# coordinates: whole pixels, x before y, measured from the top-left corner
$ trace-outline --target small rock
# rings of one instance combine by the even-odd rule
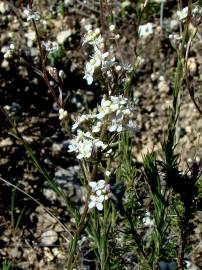
[[[65,255],[62,251],[57,248],[53,248],[52,251],[55,257],[59,258],[57,259],[63,259],[61,260],[65,259]]]
[[[158,84],[158,90],[163,93],[168,93],[169,91],[169,87],[166,81],[165,80],[161,80]]]
[[[46,198],[51,201],[55,201],[57,199],[57,195],[52,189],[46,188],[48,189],[43,189],[43,193]]]
[[[2,148],[10,146],[13,144],[13,140],[12,142],[11,138],[7,137],[9,138],[4,139],[1,141],[0,142],[0,148]]]
[[[44,256],[47,261],[49,261],[49,262],[54,260],[54,257],[50,250],[48,248],[44,248]]]
[[[194,57],[190,57],[187,62],[187,64],[189,71],[191,74],[192,75],[194,75],[195,74],[197,70],[197,66],[196,59]]]
[[[56,231],[52,230],[48,230],[48,231],[43,232],[41,236],[41,243],[43,243],[45,245],[51,245],[55,243],[58,239],[58,235]]]
[[[4,69],[8,70],[9,68],[9,62],[5,59],[4,59],[1,64],[1,67]]]
[[[71,30],[66,30],[59,32],[57,36],[57,42],[60,44],[64,44],[65,41],[71,36],[72,32]]]
[[[52,149],[52,154],[55,155],[61,154],[60,153],[63,147],[63,145],[58,143],[53,143],[51,149],[52,147],[51,151]]]
[[[27,38],[27,46],[30,48],[32,48],[34,43],[36,39],[36,33],[33,31],[29,31],[31,32],[25,33],[25,37]]]

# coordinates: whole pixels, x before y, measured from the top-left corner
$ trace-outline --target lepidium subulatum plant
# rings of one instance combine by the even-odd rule
[[[30,147],[19,133],[15,123],[10,119],[16,138],[22,141],[37,168],[58,194],[63,196],[67,204],[67,209],[74,223],[74,228],[70,233],[67,258],[66,269],[78,269],[80,258],[78,247],[82,236],[87,237],[89,248],[94,252],[96,269],[123,269],[123,264],[119,263],[125,247],[119,252],[115,245],[124,246],[128,240],[129,244],[129,249],[134,255],[136,266],[142,269],[174,269],[176,264],[172,261],[177,259],[178,269],[184,269],[184,253],[188,233],[187,229],[194,204],[194,199],[199,171],[197,165],[191,167],[191,176],[182,173],[178,167],[178,157],[175,153],[177,125],[180,111],[182,82],[184,74],[184,68],[191,11],[191,1],[188,8],[188,18],[184,15],[179,19],[184,21],[184,27],[180,46],[177,50],[178,60],[175,76],[175,81],[173,95],[173,105],[171,111],[166,135],[162,145],[162,159],[158,159],[154,152],[143,157],[143,169],[139,178],[132,157],[131,137],[137,132],[134,122],[134,105],[130,97],[130,88],[135,70],[136,61],[130,66],[121,59],[116,59],[117,42],[120,37],[116,32],[116,25],[107,23],[103,12],[105,1],[100,0],[101,28],[93,28],[90,24],[85,26],[86,32],[82,40],[82,46],[88,46],[92,49],[84,69],[84,78],[89,86],[97,79],[102,86],[102,92],[98,106],[71,119],[65,107],[65,103],[62,98],[62,89],[63,71],[58,71],[53,67],[46,69],[48,55],[59,49],[56,42],[42,41],[38,31],[37,24],[41,20],[38,12],[33,11],[31,0],[29,4],[29,8],[24,11],[27,21],[33,24],[37,39],[41,63],[41,69],[33,68],[44,80],[58,107],[59,120],[70,138],[67,151],[76,157],[82,171],[81,182],[85,192],[82,210],[78,211],[62,191],[50,178],[47,172],[40,164]],[[166,250],[166,241],[170,241],[169,234],[172,229],[170,219],[174,210],[177,217],[177,228],[180,233],[178,252],[168,263],[161,261],[163,255],[170,255]],[[145,34],[152,34],[152,24],[147,24],[137,29],[138,38]],[[141,197],[147,187],[152,207],[141,204]],[[48,73],[58,83],[58,94],[49,82]],[[6,58],[11,58],[15,51],[15,46],[11,45],[5,53]],[[143,6],[140,5],[138,23],[141,23],[141,15],[148,1],[144,1]],[[67,120],[74,121],[70,129]],[[139,183],[138,179],[146,181]],[[180,202],[180,208],[176,204]],[[133,58],[137,60],[137,55]],[[185,188],[181,188],[182,183]]]

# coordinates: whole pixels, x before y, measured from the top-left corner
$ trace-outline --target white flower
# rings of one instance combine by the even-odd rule
[[[96,147],[101,147],[99,148],[105,149],[106,147],[106,146],[101,140],[97,139],[96,138],[93,142]]]
[[[93,81],[93,75],[95,70],[95,66],[93,65],[89,62],[87,62],[85,68],[85,76],[83,78],[87,80],[88,85],[91,85]]]
[[[93,75],[95,71],[99,66],[103,72],[115,64],[115,58],[111,56],[109,52],[105,52],[104,49],[104,41],[101,35],[100,34],[100,29],[98,28],[93,31],[89,30],[87,34],[85,35],[83,40],[83,44],[88,43],[92,45],[94,50],[94,53],[91,58],[89,62],[86,62],[84,79],[86,79],[89,86],[93,81]]]
[[[186,18],[188,14],[188,7],[186,7],[181,10],[182,11],[177,11],[176,15],[178,20],[182,20],[186,19]]]
[[[154,227],[155,223],[154,219],[151,217],[151,213],[147,211],[145,214],[144,218],[142,220],[143,224],[147,227]]]
[[[90,209],[91,208],[95,208],[95,207],[100,211],[104,210],[103,209],[103,202],[105,199],[104,195],[97,196],[93,195],[90,196],[90,201],[88,205]]]
[[[109,177],[111,173],[111,172],[107,170],[105,173],[106,176]]]
[[[90,158],[93,152],[94,148],[98,148],[105,149],[106,147],[106,146],[101,140],[93,138],[89,131],[85,133],[83,131],[79,130],[77,130],[77,136],[73,137],[75,138],[70,141],[68,152],[75,152],[76,154],[77,159]]]
[[[93,31],[92,29],[91,31],[91,27],[85,35],[83,39],[82,45],[87,44],[85,43],[89,43],[91,45],[95,45],[97,46],[103,43],[103,39],[101,35],[100,34],[100,29],[98,28]]]
[[[97,125],[92,126],[92,131],[93,133],[97,133],[100,132],[102,124],[102,123],[103,122],[99,121],[95,124]]]
[[[119,132],[123,131],[123,127],[121,121],[119,124],[119,121],[115,118],[114,120],[113,118],[111,124],[108,128],[108,130],[111,132],[116,132],[114,131]]]
[[[93,146],[92,142],[88,140],[84,140],[84,141],[79,143],[78,146],[78,150],[77,148],[78,153],[76,157],[77,157],[77,159],[90,158],[92,153]]]
[[[112,33],[115,29],[115,25],[110,25],[109,28],[109,29]]]
[[[50,53],[52,53],[58,50],[59,48],[58,44],[59,43],[50,41],[44,42],[43,40],[42,44],[47,52]]]
[[[151,34],[153,33],[153,24],[151,23],[146,23],[148,24],[140,25],[138,30],[140,38],[141,37],[146,37]]]
[[[27,20],[28,21],[32,20],[39,21],[40,19],[40,14],[38,12],[34,12],[33,10],[28,9],[24,9],[24,15],[26,16]]]
[[[64,120],[67,116],[68,115],[67,111],[62,108],[60,109],[59,110],[59,120]]]
[[[122,69],[123,68],[119,65],[115,66],[115,68],[116,72],[120,72]]]
[[[99,211],[103,210],[103,202],[108,199],[108,197],[107,193],[111,192],[110,191],[110,188],[107,186],[111,186],[108,184],[106,184],[104,180],[100,180],[97,182],[93,181],[89,182],[89,184],[92,190],[92,195],[90,196],[89,207],[90,208],[94,208],[96,207]]]
[[[100,180],[97,182],[93,181],[89,182],[90,187],[91,187],[94,192],[100,189],[104,189],[105,185],[105,181],[104,180]]]
[[[80,125],[84,122],[89,120],[89,119],[93,118],[93,115],[88,114],[84,114],[82,115],[77,117],[76,121],[75,122],[72,127],[72,130],[74,130],[78,128],[79,126]]]
[[[6,46],[2,47],[1,51],[4,55],[5,60],[6,59],[8,59],[12,58],[15,51],[15,45],[13,44],[8,45],[10,46]]]

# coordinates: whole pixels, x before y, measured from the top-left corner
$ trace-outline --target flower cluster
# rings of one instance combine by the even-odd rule
[[[1,51],[4,55],[5,60],[6,59],[8,59],[12,58],[15,50],[15,45],[13,44],[8,45],[10,46],[6,46],[1,49]]]
[[[92,195],[91,193],[90,200],[88,206],[90,208],[96,208],[100,211],[104,210],[103,209],[103,202],[109,198],[108,193],[109,195],[110,189],[110,185],[105,183],[105,181],[104,180],[100,180],[97,182],[93,181],[89,183],[90,186],[92,190]]]
[[[151,34],[153,34],[153,23],[146,23],[148,24],[140,25],[138,30],[139,36],[144,38],[150,35]]]
[[[202,8],[198,6],[196,6],[192,9],[191,20],[191,21],[195,27],[196,26],[199,25],[202,21],[201,17],[202,15]],[[181,10],[182,11],[177,11],[176,16],[178,20],[183,21],[187,18],[188,14],[188,7],[186,7]]]
[[[61,121],[67,118],[68,113],[67,112],[67,111],[62,108],[60,108],[59,111],[59,120],[61,120]]]
[[[84,132],[80,130],[77,130],[77,137],[76,135],[74,139],[72,139],[70,143],[68,152],[74,152],[78,155],[76,155],[77,159],[89,158],[92,156],[94,149],[95,151],[98,147],[99,148],[103,150],[107,147],[106,146],[101,140],[97,139],[94,138],[90,133],[91,132]]]
[[[74,139],[70,141],[69,152],[75,152],[77,155],[77,159],[90,158],[93,152],[98,148],[101,150],[106,150],[107,145],[99,139],[102,132],[103,126],[107,132],[120,132],[132,127],[131,121],[132,113],[129,107],[129,103],[128,99],[122,96],[110,96],[108,97],[104,96],[101,101],[101,103],[96,112],[89,114],[85,114],[78,117],[72,127],[73,131],[77,129],[77,134]],[[88,130],[90,126],[91,131],[85,132],[81,131],[81,126],[85,126],[86,123],[88,127]]]
[[[100,33],[100,29],[98,28],[94,30],[96,31],[89,30],[85,36],[84,35],[83,45],[87,43],[93,46],[94,53],[93,54],[89,62],[86,63],[85,69],[85,73],[84,77],[87,81],[88,85],[92,84],[93,80],[93,75],[95,71],[97,68],[101,68],[101,70],[106,70],[111,67],[115,64],[115,56],[114,58],[112,52],[106,51],[104,49],[104,42],[103,38]]]
[[[53,53],[59,49],[58,43],[56,42],[49,41],[45,42],[43,40],[42,45],[48,53]]]
[[[34,11],[30,9],[25,9],[24,12],[24,14],[27,19],[27,21],[36,20],[34,21],[39,21],[40,19],[40,14],[39,13]]]
[[[107,130],[110,132],[120,132],[124,130],[124,127],[125,123],[128,123],[128,120],[131,116],[131,110],[129,109],[128,102],[129,104],[128,99],[122,96],[109,96],[109,98],[108,99],[105,95],[101,101],[101,104],[98,108],[98,112],[96,115],[97,120],[95,125],[92,127],[92,131],[95,133],[99,132],[101,129],[103,119],[106,119],[108,125]]]

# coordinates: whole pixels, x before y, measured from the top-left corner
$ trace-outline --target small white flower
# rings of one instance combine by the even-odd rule
[[[115,66],[115,68],[116,72],[120,72],[122,69],[123,68],[119,65]]]
[[[115,29],[115,25],[110,25],[109,28],[109,29],[112,33]]]
[[[111,173],[111,172],[107,170],[105,173],[106,176],[109,177]]]
[[[93,148],[92,144],[93,143],[88,140],[85,140],[81,143],[79,143],[78,147],[77,151],[78,149],[77,159],[90,158],[92,153],[92,148]]]
[[[68,115],[67,111],[62,108],[60,109],[59,110],[59,120],[64,120],[67,116]]]
[[[89,182],[89,184],[94,192],[95,191],[96,191],[100,189],[104,189],[105,185],[105,181],[104,180],[100,180],[97,182],[93,181]]]
[[[42,44],[47,52],[49,53],[53,53],[59,49],[58,43],[54,41],[55,42],[50,41],[44,42],[43,40]]]
[[[101,147],[99,148],[105,149],[106,147],[106,145],[101,141],[102,140],[96,139],[92,142],[94,143],[96,147]]]
[[[38,12],[34,12],[33,10],[28,9],[24,9],[24,15],[26,16],[27,20],[28,21],[32,20],[39,21],[40,19],[40,14]]]
[[[178,20],[182,20],[186,19],[186,18],[188,14],[188,7],[186,7],[181,10],[182,11],[177,11],[176,15]]]
[[[104,195],[97,196],[93,195],[90,196],[90,201],[88,205],[90,209],[91,208],[95,208],[95,207],[100,211],[104,210],[103,209],[103,201],[105,200]]]
[[[90,158],[93,152],[93,150],[96,146],[98,148],[105,149],[106,147],[106,146],[101,140],[93,138],[93,137],[90,132],[88,132],[84,133],[83,131],[79,130],[77,130],[77,136],[73,137],[75,138],[71,140],[70,143],[69,147],[68,152],[75,152],[76,154],[77,159]]]
[[[103,202],[108,199],[108,197],[107,193],[111,192],[110,191],[110,188],[107,186],[111,186],[108,184],[106,184],[104,180],[100,180],[97,182],[93,181],[89,182],[89,184],[92,190],[92,193],[90,197],[89,204],[88,203],[89,208],[94,208],[96,207],[99,211],[103,210]]]
[[[97,183],[97,189],[104,189],[105,185],[105,181],[103,180],[99,180]]]
[[[100,132],[102,124],[102,123],[103,122],[99,121],[95,124],[97,125],[92,126],[92,131],[93,133],[97,133]]]
[[[15,45],[13,44],[8,45],[10,46],[6,46],[2,47],[1,51],[4,55],[5,60],[6,59],[8,59],[12,58],[15,51]]]
[[[141,37],[146,37],[151,34],[153,34],[153,24],[151,23],[146,23],[148,24],[140,25],[138,30],[140,38]]]
[[[88,115],[84,114],[82,115],[77,117],[77,118],[75,122],[72,127],[72,130],[74,130],[78,128],[79,126],[80,125],[84,122],[89,120],[89,119],[93,117],[93,115]]]
[[[99,28],[94,31],[90,29],[88,31],[85,35],[83,39],[82,45],[86,44],[87,43],[91,45],[95,45],[97,46],[103,43],[103,39],[101,35],[100,34],[100,30],[98,30]]]
[[[89,62],[87,62],[85,68],[85,76],[83,78],[87,80],[88,85],[91,85],[93,81],[93,75],[95,70],[95,66],[93,65]]]
[[[154,226],[155,225],[155,221],[154,220],[151,216],[151,213],[147,211],[145,214],[144,218],[142,220],[143,224],[147,227],[151,227],[150,228]]]

